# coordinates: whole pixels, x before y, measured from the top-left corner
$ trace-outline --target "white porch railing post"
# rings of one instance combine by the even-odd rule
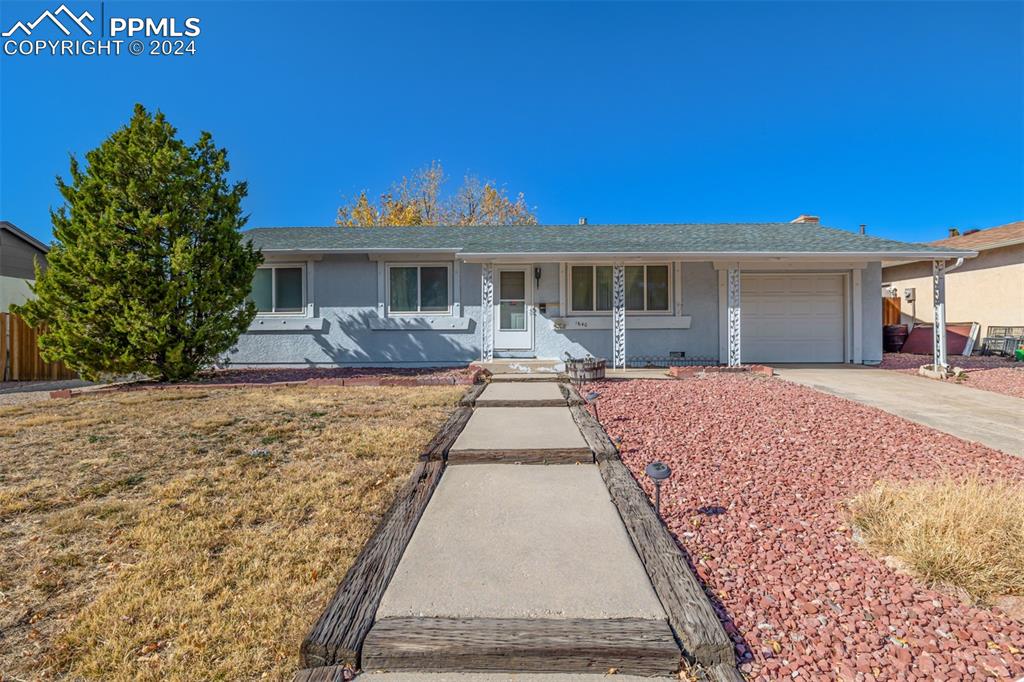
[[[613,267],[613,322],[612,326],[613,332],[613,369],[624,369],[626,364],[626,324],[625,281],[624,266],[616,263]]]
[[[728,338],[728,366],[733,367],[740,366],[741,362],[741,272],[739,268],[729,268],[727,275],[727,287],[728,295],[727,308],[728,322],[727,326]]]
[[[933,370],[944,370],[948,367],[946,341],[945,296],[945,260],[933,260],[933,297],[934,313],[933,336]]]
[[[494,291],[493,264],[483,263],[481,267],[481,312],[480,316],[481,338],[481,361],[486,362],[492,362],[494,357],[493,316]]]

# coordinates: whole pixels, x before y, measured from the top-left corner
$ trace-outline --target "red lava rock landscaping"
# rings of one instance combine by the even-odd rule
[[[1024,672],[1024,625],[999,611],[976,608],[895,571],[855,542],[845,514],[844,501],[884,478],[902,480],[974,473],[985,479],[1004,476],[1024,482],[1024,461],[904,420],[884,412],[791,383],[747,375],[716,374],[677,381],[600,382],[586,387],[601,391],[600,418],[612,439],[621,438],[622,459],[652,497],[653,489],[642,470],[654,458],[667,462],[674,472],[661,491],[664,520],[696,564],[696,571],[718,603],[719,615],[735,643],[742,672],[756,679],[949,680],[1020,677]]]
[[[1015,367],[1005,367],[981,370],[967,371],[968,378],[963,384],[970,387],[1024,399],[1024,367],[1019,366]]]
[[[966,370],[1021,366],[1007,357],[992,355],[985,356],[979,355],[964,356],[956,355],[949,355],[947,359],[950,365],[960,367]],[[933,356],[929,354],[884,353],[882,362],[878,365],[878,369],[903,370],[917,370],[920,366],[933,363]]]
[[[1015,362],[1007,358],[999,356],[949,356],[948,361],[952,366],[964,368],[967,378],[959,382],[966,386],[1020,398],[1024,398],[1024,364]],[[915,374],[921,365],[932,363],[933,358],[929,355],[893,353],[885,353],[879,368]]]

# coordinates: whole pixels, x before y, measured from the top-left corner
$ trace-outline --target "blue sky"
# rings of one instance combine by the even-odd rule
[[[50,238],[48,208],[60,204],[53,177],[67,174],[67,153],[81,156],[127,120],[135,101],[163,111],[188,141],[207,129],[229,152],[234,177],[248,179],[250,226],[332,224],[341,196],[384,190],[391,181],[437,158],[454,177],[470,171],[524,192],[543,222],[668,222],[788,220],[803,212],[818,214],[826,224],[851,230],[866,222],[870,234],[913,240],[939,239],[947,226],[984,227],[1024,218],[1024,2],[515,3],[167,2],[105,2],[105,16],[200,17],[196,56],[53,57],[0,55],[0,215],[45,241]],[[0,6],[2,30],[61,4],[5,1]],[[67,0],[70,9],[100,16],[100,3]]]

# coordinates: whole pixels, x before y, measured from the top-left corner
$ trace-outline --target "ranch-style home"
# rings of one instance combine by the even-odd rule
[[[977,255],[971,251],[893,241],[824,227],[814,217],[802,216],[792,223],[597,225],[480,227],[407,227],[359,228],[313,227],[257,228],[245,233],[266,259],[254,278],[251,296],[260,313],[229,356],[232,366],[418,366],[459,365],[498,358],[604,357],[615,369],[653,364],[787,362],[876,364],[882,360],[881,272],[884,261],[934,260],[939,284],[944,260]]]

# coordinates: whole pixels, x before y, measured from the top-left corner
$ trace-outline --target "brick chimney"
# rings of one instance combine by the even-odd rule
[[[960,233],[957,227],[950,227],[948,230],[948,234],[949,238],[960,236]]]
[[[820,224],[820,218],[817,216],[802,214],[796,218],[789,222],[794,223],[799,223]]]

